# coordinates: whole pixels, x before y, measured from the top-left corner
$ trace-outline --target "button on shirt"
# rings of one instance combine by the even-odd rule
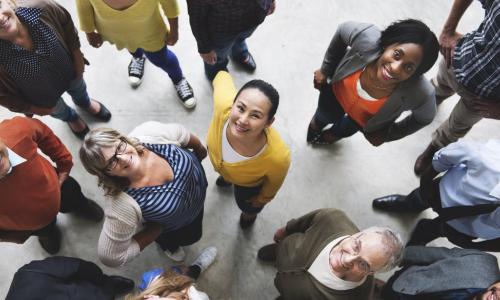
[[[68,52],[59,41],[56,35],[50,27],[41,21],[40,17],[42,12],[39,8],[18,7],[15,12],[17,16],[24,25],[26,25],[33,41],[34,50],[29,50],[7,41],[0,39],[0,64],[17,84],[23,96],[27,101],[36,106],[50,108],[54,107],[59,98],[69,87],[71,82],[75,76],[72,60]]]
[[[465,206],[470,206],[482,204],[500,204],[500,140],[490,140],[485,144],[461,141],[453,143],[435,153],[433,160],[433,168],[440,173],[446,171],[440,182],[440,192],[442,207]],[[491,213],[451,220],[447,223],[458,231],[470,236],[485,239],[495,239],[500,237],[500,207]]]
[[[457,80],[469,91],[484,98],[493,100],[500,99],[500,0],[479,0],[482,4],[485,11],[485,16],[478,29],[466,34],[457,44],[454,50],[453,63],[453,68]]]

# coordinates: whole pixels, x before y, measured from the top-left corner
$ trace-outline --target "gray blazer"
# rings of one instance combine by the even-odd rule
[[[451,249],[440,247],[409,246],[405,250],[402,264],[410,267],[403,272],[395,281],[392,286],[392,289],[397,292],[409,295],[415,295],[442,291],[473,288],[487,288],[493,283],[500,279],[500,273],[496,257],[492,255],[478,250],[455,248]]]
[[[396,140],[413,133],[432,122],[437,110],[435,99],[434,88],[423,75],[400,83],[380,110],[371,118],[363,129],[366,132],[372,132],[389,127],[387,140]],[[334,83],[363,68],[378,58],[381,54],[381,50],[378,45],[381,34],[380,30],[370,23],[346,22],[339,25],[326,53],[321,68],[322,72]],[[404,110],[412,112],[399,122],[395,122]]]

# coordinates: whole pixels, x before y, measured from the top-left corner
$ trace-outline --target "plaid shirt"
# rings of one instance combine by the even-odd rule
[[[196,39],[199,53],[207,53],[213,50],[212,42],[211,38],[215,35],[232,35],[252,28],[263,22],[272,1],[266,0],[187,0],[188,10],[190,21],[192,31]]]
[[[485,11],[485,17],[478,29],[467,34],[458,42],[454,50],[453,67],[457,81],[461,83],[467,90],[485,99],[496,100],[500,101],[500,0],[479,0],[482,4]]]

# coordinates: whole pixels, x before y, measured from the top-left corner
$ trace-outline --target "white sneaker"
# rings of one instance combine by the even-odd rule
[[[207,248],[202,251],[198,257],[191,265],[197,265],[201,268],[201,272],[202,272],[208,268],[214,261],[217,255],[217,248],[212,246]]]
[[[134,88],[138,87],[142,82],[142,78],[144,74],[145,57],[144,56],[140,58],[138,58],[132,57],[128,67],[128,76],[130,85]]]
[[[184,251],[183,247],[179,247],[176,252],[170,252],[168,249],[163,252],[167,255],[165,256],[169,257],[172,260],[177,262],[181,262],[185,259],[186,255],[185,251]]]
[[[193,108],[195,107],[197,102],[195,98],[194,97],[193,89],[185,78],[183,78],[176,84],[174,84],[175,88],[180,99],[183,103],[183,105],[187,108]]]

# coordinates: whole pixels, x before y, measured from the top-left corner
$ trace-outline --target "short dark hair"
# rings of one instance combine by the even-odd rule
[[[434,64],[437,59],[439,52],[439,43],[437,38],[433,32],[429,28],[429,27],[419,20],[411,19],[407,19],[394,22],[382,31],[379,46],[384,49],[393,44],[412,43],[422,46],[423,50],[423,55],[422,60],[412,77],[415,77],[423,74],[429,70]]]
[[[268,115],[268,119],[271,120],[276,113],[277,109],[279,105],[279,94],[277,90],[270,84],[262,80],[256,79],[248,82],[242,86],[236,95],[234,101],[237,99],[241,92],[247,89],[253,88],[257,89],[265,95],[268,99],[271,104],[271,107]]]

